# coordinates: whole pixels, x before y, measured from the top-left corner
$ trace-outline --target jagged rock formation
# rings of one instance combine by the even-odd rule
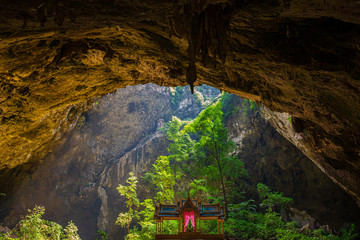
[[[72,125],[93,99],[125,86],[149,82],[170,86],[186,84],[185,72],[189,61],[188,40],[169,35],[168,27],[169,19],[176,19],[175,14],[178,7],[184,6],[192,0],[173,1],[159,0],[132,1],[124,0],[52,0],[46,1],[34,0],[20,1],[3,1],[0,11],[0,113],[1,117],[0,134],[0,161],[1,176],[19,176],[19,172],[34,171],[34,167]],[[205,67],[196,63],[196,85],[205,83],[262,103],[273,111],[289,113],[294,121],[293,130],[306,136],[300,146],[313,162],[360,203],[360,141],[360,53],[359,2],[355,0],[278,0],[234,1],[212,0],[206,2],[203,9],[197,9],[199,16],[212,8],[225,20],[228,14],[219,10],[226,4],[231,4],[230,32],[224,36],[229,43],[224,64],[216,58]],[[225,26],[215,26],[216,31],[226,26],[228,21],[221,21]],[[211,51],[213,44],[204,43]]]
[[[151,168],[151,165],[159,155],[166,154],[167,142],[162,132],[158,131],[173,114],[182,118],[195,117],[202,108],[200,100],[202,95],[211,100],[218,92],[206,87],[199,89],[203,94],[196,93],[198,97],[191,95],[188,89],[178,96],[167,88],[150,85],[141,85],[120,90],[96,101],[90,110],[81,116],[75,128],[60,145],[53,149],[32,172],[20,172],[23,180],[17,183],[16,191],[8,195],[6,201],[2,201],[0,207],[1,221],[10,226],[18,222],[18,217],[35,204],[44,204],[46,208],[46,217],[64,225],[71,219],[76,223],[83,239],[95,239],[96,230],[100,229],[109,233],[111,239],[124,235],[125,230],[114,224],[118,213],[126,208],[123,200],[115,189],[119,184],[125,184],[129,171],[133,171],[140,177]],[[238,144],[238,155],[245,161],[250,177],[247,181],[249,186],[247,190],[250,196],[254,197],[254,185],[260,181],[279,191],[283,191],[289,196],[293,197],[297,208],[304,209],[321,223],[337,227],[345,221],[356,221],[359,210],[353,200],[316,168],[313,163],[290,143],[282,137],[257,113],[247,111],[246,115],[240,98],[234,97],[227,107],[227,124],[231,138]],[[144,198],[152,194],[140,178],[139,189],[139,197]]]

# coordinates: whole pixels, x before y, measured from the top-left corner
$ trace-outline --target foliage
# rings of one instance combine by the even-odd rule
[[[234,106],[234,100],[233,95],[228,93],[224,93],[221,98],[221,101],[223,106],[224,118],[227,118],[228,115],[233,115],[240,111],[241,107],[242,106]]]
[[[142,239],[139,237],[141,237],[138,232],[138,229],[136,228],[132,228],[134,229],[131,229],[127,235],[126,234],[125,240],[137,240]]]
[[[242,104],[244,117],[247,117],[248,116],[250,112],[254,112],[255,113],[259,111],[260,107],[257,106],[256,102],[255,102],[251,100],[244,99]]]
[[[126,226],[128,230],[128,234],[126,236],[125,240],[150,240],[154,239],[154,234],[156,229],[154,221],[154,201],[151,199],[145,199],[141,204],[137,198],[136,191],[138,180],[131,171],[130,176],[126,181],[129,185],[127,186],[123,186],[119,185],[118,190],[121,196],[126,196],[127,202],[128,212],[120,213],[116,223],[123,227]],[[147,178],[151,180],[158,192],[156,193],[155,198],[158,201],[172,202],[174,197],[173,186],[175,184],[175,180],[170,168],[167,157],[159,157],[153,167],[153,171],[148,173],[147,174]],[[172,230],[177,228],[177,224],[170,222],[166,222],[163,227],[165,232],[173,233]],[[130,225],[134,220],[140,228],[134,227],[130,229]],[[142,210],[137,210],[140,206]]]
[[[173,115],[171,123],[167,124],[166,132],[166,136],[169,141],[171,141],[171,144],[169,144],[168,150],[171,154],[168,156],[169,162],[174,171],[174,174],[177,179],[181,178],[183,171],[181,171],[181,168],[185,168],[189,165],[183,164],[188,162],[193,154],[194,143],[189,134],[182,128],[189,122],[183,121]]]
[[[174,91],[171,92],[171,105],[173,109],[178,109],[180,104],[180,100],[181,101],[183,97],[184,91],[185,90],[184,87],[178,86],[177,86]]]
[[[70,221],[64,230],[65,234],[65,238],[63,239],[70,240],[79,240],[80,238],[80,237],[77,232],[78,230],[77,226],[71,221]]]
[[[340,233],[341,231],[340,239],[346,240],[350,240],[357,239],[359,236],[360,238],[359,234],[355,232],[356,230],[355,224],[354,223],[350,224],[347,223],[341,228]]]
[[[191,198],[195,198],[196,194],[198,196],[204,193],[208,193],[208,190],[204,184],[206,183],[205,179],[194,179],[192,183],[191,182],[189,186],[190,188],[190,196]]]
[[[16,227],[12,230],[10,234],[6,234],[0,235],[0,240],[15,239],[23,239],[36,240],[41,239],[45,240],[49,239],[54,240],[80,240],[78,233],[77,234],[78,229],[75,224],[71,221],[69,222],[67,227],[64,230],[61,225],[51,221],[45,220],[42,218],[45,212],[45,208],[42,206],[35,206],[32,210],[28,209],[28,214],[20,220]],[[17,238],[10,237],[16,234]]]
[[[235,236],[240,237],[246,239],[256,236],[257,232],[256,231],[257,229],[255,225],[254,220],[257,218],[256,213],[257,206],[254,204],[255,200],[247,200],[249,201],[244,201],[237,204],[229,204],[229,218],[226,222],[224,229],[225,233],[230,236]]]
[[[276,239],[281,240],[315,240],[316,238],[309,236],[303,234],[298,231],[289,229],[277,229],[276,232]]]
[[[159,157],[153,165],[153,170],[150,172],[146,174],[146,178],[151,179],[152,183],[155,185],[156,191],[157,191],[154,199],[159,202],[166,203],[172,203],[172,202],[174,198],[174,192],[173,187],[175,184],[175,179],[169,164],[169,157],[165,156],[159,156]]]
[[[228,236],[235,237],[239,237],[243,239],[250,239],[259,238],[263,239],[294,240],[313,240],[317,239],[326,240],[355,239],[359,236],[355,233],[355,224],[345,226],[338,237],[337,236],[327,233],[321,229],[315,230],[306,229],[306,231],[301,231],[296,222],[285,222],[282,220],[280,212],[284,210],[292,202],[291,198],[284,197],[282,193],[272,192],[266,185],[259,183],[258,186],[258,192],[262,201],[259,205],[259,207],[266,207],[267,209],[265,213],[259,212],[254,200],[250,200],[244,201],[238,204],[230,204],[229,218],[225,223],[225,232]],[[278,212],[273,210],[278,208]]]
[[[130,177],[125,181],[128,183],[128,186],[123,186],[119,184],[117,188],[118,191],[121,196],[125,196],[126,198],[126,205],[128,209],[128,211],[124,213],[120,213],[115,223],[115,224],[120,225],[122,226],[120,227],[126,227],[128,231],[128,234],[130,234],[130,225],[132,221],[138,218],[138,212],[137,208],[138,208],[140,204],[136,191],[138,181],[136,175],[135,177],[133,172],[129,172]]]
[[[264,215],[263,214],[262,220],[258,225],[258,233],[261,238],[268,239],[276,237],[277,229],[281,229],[284,227],[284,223],[281,219],[281,217],[279,213],[273,212],[271,208],[270,207]]]
[[[178,230],[177,231],[178,227],[178,221],[174,220],[169,220],[171,221],[164,221],[163,224],[163,233],[166,234],[177,234]]]
[[[156,228],[154,221],[154,210],[155,212],[154,204],[152,199],[145,199],[140,205],[144,207],[142,211],[140,211],[140,219],[139,224],[141,227],[141,231],[139,231],[139,236],[140,234],[141,239],[151,240],[154,239],[154,235]]]
[[[168,159],[176,179],[181,179],[184,175],[188,179],[192,179],[188,191],[193,196],[197,192],[212,196],[221,201],[225,204],[225,211],[227,216],[227,205],[230,197],[236,198],[238,191],[228,193],[227,189],[231,188],[235,185],[241,185],[240,183],[247,174],[243,162],[234,155],[235,144],[228,138],[223,115],[222,108],[223,99],[228,95],[224,95],[220,100],[204,109],[195,120],[191,122],[184,122],[174,116],[166,128],[166,136],[170,143],[168,150],[171,154],[159,158]],[[198,178],[203,179],[200,185],[196,182]]]
[[[291,198],[284,197],[282,193],[272,192],[269,187],[261,183],[258,183],[257,186],[258,192],[262,201],[260,205],[261,207],[265,207],[269,209],[276,208],[283,212],[293,201]]]
[[[291,126],[292,124],[292,116],[289,116],[288,119],[287,119]]]
[[[192,172],[192,175],[197,176],[202,176],[206,179],[209,191],[213,193],[218,192],[219,187],[220,185],[221,193],[225,206],[226,218],[228,215],[228,211],[227,207],[229,200],[229,195],[226,189],[232,184],[246,175],[246,171],[243,163],[236,155],[232,154],[235,148],[235,144],[230,140],[228,139],[227,130],[224,123],[222,108],[222,101],[218,101],[217,103],[210,106],[200,113],[198,117],[191,123],[184,127],[184,130],[190,134],[194,142],[194,153],[193,162],[196,167]]]
[[[97,232],[97,236],[98,235],[102,238],[100,239],[96,239],[99,240],[107,240],[108,238],[108,234],[105,234],[107,233],[102,230],[98,230]]]

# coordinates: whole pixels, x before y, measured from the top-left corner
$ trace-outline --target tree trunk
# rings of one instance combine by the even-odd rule
[[[220,160],[217,156],[216,160],[218,164],[219,173],[220,173],[221,182],[223,193],[225,209],[225,220],[228,219],[228,205],[227,200],[226,191],[224,183],[224,180],[222,174],[222,170],[220,162]]]

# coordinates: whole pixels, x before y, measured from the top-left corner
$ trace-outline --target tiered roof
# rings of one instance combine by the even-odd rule
[[[179,218],[180,214],[186,211],[194,211],[197,217],[205,219],[210,218],[214,219],[215,218],[224,219],[225,215],[224,206],[220,206],[220,203],[214,204],[204,204],[197,199],[190,199],[189,197],[186,199],[182,199],[175,204],[163,204],[155,205],[155,211],[154,218],[157,219],[164,219],[162,220]]]

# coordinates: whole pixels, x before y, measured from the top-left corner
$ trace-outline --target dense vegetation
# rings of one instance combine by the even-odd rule
[[[268,187],[261,183],[257,185],[259,200],[246,199],[246,195],[243,189],[247,174],[244,164],[234,153],[235,145],[227,136],[227,130],[224,123],[223,102],[228,111],[238,111],[234,108],[229,109],[229,95],[223,95],[220,101],[208,107],[193,121],[182,121],[175,116],[165,128],[167,139],[171,142],[168,149],[170,155],[158,157],[152,170],[143,177],[151,186],[154,191],[153,198],[139,202],[136,193],[137,179],[132,172],[127,182],[128,186],[118,186],[119,194],[126,197],[128,211],[120,214],[116,223],[127,228],[128,232],[126,239],[154,239],[155,225],[153,218],[154,208],[154,202],[175,203],[175,198],[185,198],[189,195],[196,197],[207,202],[221,202],[225,207],[226,218],[225,227],[225,233],[227,237],[243,239],[300,239],[304,240],[319,239],[354,239],[358,236],[354,232],[354,225],[347,226],[336,236],[327,232],[321,228],[313,229],[308,226],[298,226],[296,222],[289,222],[285,221],[292,199],[286,197],[281,193],[271,191]],[[258,111],[256,104],[250,101],[243,101],[243,111],[245,115],[252,111]],[[202,232],[215,233],[216,222],[208,221],[202,223]],[[178,224],[170,221],[164,224],[164,232],[171,233],[176,233]]]
[[[25,239],[34,240],[41,240],[45,239],[58,240],[81,240],[77,232],[78,230],[77,226],[71,221],[68,224],[63,230],[62,226],[54,222],[46,220],[42,218],[45,212],[45,208],[41,206],[35,206],[32,210],[28,210],[28,214],[19,221],[15,228],[11,230],[11,232],[4,234],[0,234],[0,240],[12,240],[16,239],[21,240]]]

